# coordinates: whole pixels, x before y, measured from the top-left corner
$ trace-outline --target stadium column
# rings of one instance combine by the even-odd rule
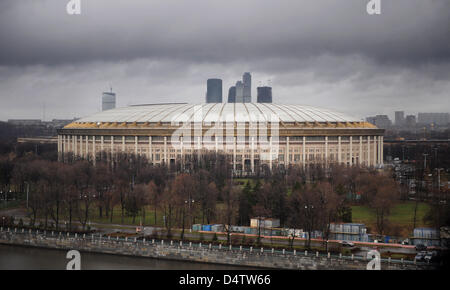
[[[290,161],[290,154],[289,149],[290,151],[289,144],[290,146],[289,141],[289,137],[286,137],[286,155],[285,153],[286,157],[285,160],[286,170],[289,165]]]
[[[341,136],[338,136],[338,163],[341,164],[342,157],[341,146]]]
[[[233,150],[233,170],[236,170],[236,153],[237,139],[238,138],[234,137]]]
[[[149,149],[148,157],[148,161],[149,159],[150,163],[153,163],[152,145],[152,138],[153,137],[149,136],[149,146],[148,151]]]
[[[61,159],[61,135],[58,135],[58,160],[60,163]]]
[[[306,138],[307,137],[303,136],[302,154],[303,162],[303,169],[305,169],[306,163]]]
[[[242,165],[241,163],[242,172],[246,171],[245,170],[245,160],[246,146],[246,142],[245,137],[244,135],[244,139],[243,143],[244,141],[242,148],[241,161]]]
[[[93,139],[93,163],[95,166],[96,162],[96,137],[94,134]]]
[[[61,159],[62,157],[61,161],[63,162],[65,161],[64,158],[65,142],[65,135],[62,135],[61,139],[62,137],[61,152]]]
[[[214,137],[215,139],[215,152],[217,155],[218,151],[218,140],[217,135],[216,133]]]
[[[272,163],[273,159],[272,144],[272,136],[270,136],[269,139],[270,144],[269,145],[269,165],[271,172],[272,170]]]
[[[100,139],[101,144],[100,148],[101,146],[100,157],[100,161],[103,157],[103,154],[105,149],[104,148],[104,136],[102,135]]]
[[[253,174],[254,172],[254,138],[252,135],[251,139],[252,137],[251,142],[252,142],[251,147],[251,170]]]
[[[88,160],[89,160],[89,136],[85,136],[85,142],[86,140],[85,147],[85,159]]]
[[[370,136],[367,136],[367,158],[368,156],[367,161],[367,166],[371,167],[369,166],[371,166],[370,149],[370,138],[371,140]]]
[[[380,161],[381,165],[384,165],[384,151],[383,153],[384,148],[383,144],[384,138],[383,136],[380,136]]]
[[[125,136],[122,136],[122,153],[125,153]]]
[[[180,143],[181,157],[181,161],[180,159],[181,164],[181,168],[183,168],[184,164],[184,143],[183,136],[181,136],[180,139]]]
[[[76,135],[72,135],[73,152],[75,158],[77,155],[77,145],[76,140],[77,142],[77,137]]]
[[[325,136],[325,167],[328,167],[328,136]]]
[[[199,135],[197,138],[197,152],[198,162],[200,162],[201,146],[201,138]]]
[[[135,136],[135,148],[134,153],[135,151],[135,157],[139,156],[138,155],[138,136]]]
[[[374,138],[373,147],[373,161],[375,167],[378,163],[377,154],[377,136],[372,137]]]
[[[114,136],[111,136],[111,146],[110,151],[111,155],[110,153],[110,158],[111,162],[112,162],[114,158],[113,159],[114,155]]]
[[[349,161],[350,165],[353,165],[353,147],[352,149],[353,143],[352,136],[350,136],[349,139],[350,140],[349,149],[350,153],[349,151],[350,158],[349,156],[350,160]]]
[[[80,135],[80,157],[83,158],[84,158],[83,151],[83,137],[84,136]]]
[[[167,157],[167,138],[168,137],[164,136],[164,162],[167,166],[167,160],[168,162]]]
[[[363,157],[362,144],[362,136],[359,136],[359,156],[358,161],[359,159],[359,165],[361,165],[363,161]]]

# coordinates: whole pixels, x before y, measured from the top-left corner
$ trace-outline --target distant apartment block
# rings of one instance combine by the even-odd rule
[[[368,117],[366,118],[367,122],[371,123],[379,128],[383,129],[387,129],[391,127],[392,126],[392,122],[391,121],[387,115],[375,115],[377,116]]]
[[[448,113],[418,113],[418,123],[426,125],[430,124],[441,125],[448,125],[450,121],[450,114]]]

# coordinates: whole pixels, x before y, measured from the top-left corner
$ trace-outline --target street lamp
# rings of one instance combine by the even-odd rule
[[[305,205],[305,214],[307,222],[308,228],[308,248],[310,248],[311,235],[313,228],[312,214],[311,212],[314,208],[314,206],[312,205]]]
[[[194,204],[195,202],[193,198],[192,200],[189,196],[188,200],[185,200],[185,205],[188,204],[188,209],[190,217],[190,222],[191,222],[189,226],[190,230],[191,233],[192,231],[192,223],[193,223],[192,219],[191,208],[191,204]]]

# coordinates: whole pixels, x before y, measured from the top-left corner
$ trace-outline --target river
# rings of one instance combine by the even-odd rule
[[[166,260],[152,259],[154,258],[135,257],[81,252],[81,269],[84,270],[176,270],[241,270],[250,268],[224,265],[208,264]],[[6,245],[0,245],[0,270],[64,270],[68,261],[66,258],[67,251],[60,250]]]

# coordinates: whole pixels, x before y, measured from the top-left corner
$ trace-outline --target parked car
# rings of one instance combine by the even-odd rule
[[[424,257],[424,260],[427,262],[433,262],[437,261],[438,255],[439,254],[435,251],[429,251],[429,253],[428,251]]]
[[[424,251],[422,251],[416,254],[418,255],[415,256],[415,260],[418,262],[424,261],[425,257],[428,254]]]
[[[415,247],[416,251],[425,251],[427,248],[425,245],[421,244],[417,244]]]
[[[342,246],[347,247],[354,247],[354,243],[352,242],[346,241],[342,241],[341,244]]]

